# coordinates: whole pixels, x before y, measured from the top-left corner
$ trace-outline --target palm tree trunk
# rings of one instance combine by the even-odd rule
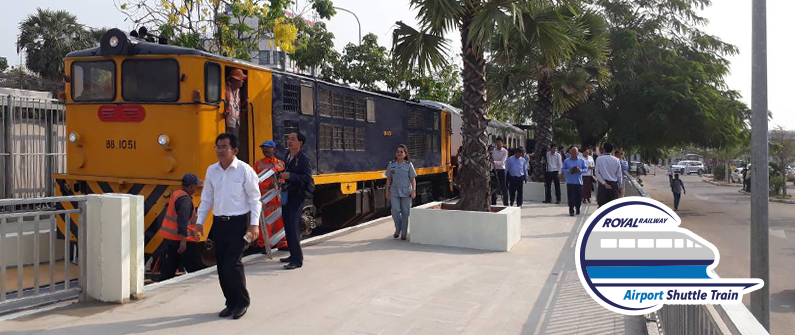
[[[534,174],[535,180],[539,181],[543,180],[545,154],[550,146],[553,134],[552,129],[553,115],[552,106],[552,91],[551,78],[545,74],[546,69],[540,71],[541,73],[537,86],[537,109],[532,118],[536,126],[535,133],[536,142],[535,147]]]
[[[485,61],[482,50],[477,49],[467,42],[469,29],[473,13],[470,11],[463,16],[462,21],[461,34],[463,63],[463,112],[462,116],[463,156],[460,178],[457,183],[461,191],[461,197],[458,203],[461,209],[472,211],[490,211],[490,206],[489,178],[490,180],[489,156],[487,152],[487,140],[486,130],[488,122],[486,116],[488,112],[485,70]]]

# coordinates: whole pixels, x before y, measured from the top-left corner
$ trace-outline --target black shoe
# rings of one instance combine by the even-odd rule
[[[569,216],[573,217],[575,215],[573,214],[575,213],[571,212],[570,211]]]
[[[393,234],[393,238],[397,239],[399,236],[399,232],[396,232]]]
[[[580,215],[580,209],[576,209],[576,215]]]
[[[233,309],[226,307],[218,314],[218,316],[223,318],[231,316],[233,313]]]
[[[548,204],[546,203],[551,203],[551,201],[546,201],[546,200],[541,203],[543,203]]]
[[[299,268],[303,267],[301,266],[303,265],[299,265],[291,263],[284,266],[284,269],[291,270]]]
[[[291,258],[290,257],[286,257],[284,258],[280,258],[280,260],[279,261],[283,263],[287,263],[291,262]]]
[[[408,238],[405,236],[401,236],[401,240],[405,240]]]
[[[557,199],[556,204],[560,204],[560,202],[562,201],[558,200]]]
[[[234,310],[233,310],[232,314],[233,319],[238,319],[245,315],[247,311],[247,307],[241,307]]]

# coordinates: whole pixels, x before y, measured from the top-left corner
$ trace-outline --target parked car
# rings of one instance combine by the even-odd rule
[[[629,171],[637,175],[646,175],[648,171],[648,169],[647,165],[640,162],[635,161],[631,161],[630,163],[629,161]]]
[[[679,162],[673,166],[674,170],[674,173],[683,174],[690,175],[688,174],[696,173],[699,175],[701,175],[708,170],[702,162],[698,161],[689,161],[685,160]]]
[[[744,167],[738,167],[731,171],[731,173],[729,177],[729,182],[732,183],[742,183]]]

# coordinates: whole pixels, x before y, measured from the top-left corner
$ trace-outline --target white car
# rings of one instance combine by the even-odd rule
[[[689,175],[689,174],[696,173],[701,176],[707,170],[703,163],[699,161],[688,161],[684,160],[686,161],[681,161],[674,165],[673,164],[674,173]]]
[[[731,173],[729,177],[729,182],[734,183],[742,183],[744,167],[739,167],[734,169]]]

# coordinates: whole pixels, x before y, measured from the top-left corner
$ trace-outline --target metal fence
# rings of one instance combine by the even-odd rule
[[[744,305],[665,305],[658,311],[646,317],[656,321],[659,334],[669,335],[744,335],[769,334],[753,316]],[[624,177],[628,179],[625,196],[638,196],[651,198],[636,178],[625,172]]]
[[[0,199],[0,207],[6,210],[0,214],[0,314],[39,305],[78,297],[85,286],[85,260],[86,233],[84,229],[78,229],[85,224],[86,210],[86,196],[73,196],[31,199]],[[57,216],[62,216],[67,227],[72,231],[78,230],[78,243],[72,243],[67,239],[57,239]],[[61,202],[70,202],[77,205],[75,209],[29,210],[14,210],[20,208],[56,208],[55,204]]]
[[[66,166],[65,144],[66,136],[65,111],[64,104],[55,100],[0,94],[0,199],[11,198],[30,198],[54,196],[54,185],[52,174],[65,172]]]

